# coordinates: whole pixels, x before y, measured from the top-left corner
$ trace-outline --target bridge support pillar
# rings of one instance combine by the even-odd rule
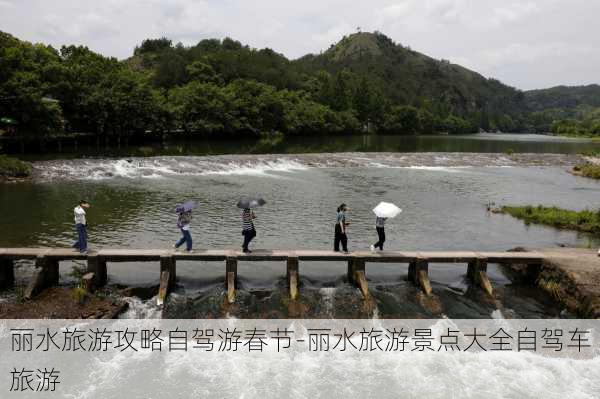
[[[432,289],[430,281],[428,277],[428,262],[424,259],[420,258],[409,264],[409,280],[421,288],[426,295],[431,295]]]
[[[167,296],[173,289],[175,285],[176,279],[176,262],[173,256],[168,255],[160,256],[160,272],[161,270],[159,291],[157,301],[157,305],[162,305],[165,301]]]
[[[53,286],[58,285],[59,281],[59,259],[51,259],[47,258],[45,263],[46,273],[45,277],[46,279],[46,287],[50,287]]]
[[[368,285],[365,272],[366,268],[365,264],[365,260],[360,258],[356,258],[349,262],[348,269],[349,267],[349,282],[359,288],[365,299],[369,298]]]
[[[493,296],[493,289],[490,281],[487,275],[487,260],[484,258],[478,258],[468,264],[467,278],[473,283],[477,285],[483,289],[488,295]]]
[[[295,300],[298,298],[299,268],[299,261],[297,257],[288,257],[287,262],[287,281],[289,289],[290,297],[291,300]]]
[[[237,277],[237,259],[233,257],[226,257],[226,278],[227,296],[227,300],[230,304],[235,302],[235,288]]]
[[[94,254],[89,254],[87,260],[87,272],[94,273],[95,277],[95,286],[99,288],[105,286],[107,282],[107,271],[106,260]]]
[[[10,259],[0,259],[0,290],[12,288],[14,285],[15,280],[14,271],[14,262]]]
[[[355,270],[355,264],[353,259],[347,261],[347,277],[348,281],[350,284],[354,284]]]
[[[30,299],[37,295],[46,288],[56,285],[58,285],[59,279],[59,261],[56,259],[50,259],[43,255],[37,255],[35,262],[35,270],[32,278],[25,292],[25,298]]]
[[[408,272],[408,280],[414,282],[412,283],[416,283],[416,266],[417,262],[416,261],[412,261],[409,263]]]

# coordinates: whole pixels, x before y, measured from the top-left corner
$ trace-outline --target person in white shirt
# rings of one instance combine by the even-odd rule
[[[85,253],[87,250],[87,232],[86,228],[87,224],[86,217],[86,213],[85,209],[89,208],[89,203],[84,200],[80,200],[78,206],[74,208],[74,219],[76,227],[77,235],[77,241],[73,245],[74,248],[78,249],[81,253]]]

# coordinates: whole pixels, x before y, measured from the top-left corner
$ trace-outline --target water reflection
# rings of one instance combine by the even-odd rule
[[[79,145],[76,149],[63,146],[61,153],[49,151],[42,155],[29,156],[32,160],[39,159],[54,159],[87,156],[117,157],[138,156],[143,157],[165,155],[211,155],[234,154],[266,154],[270,153],[287,154],[338,152],[463,152],[486,153],[551,153],[572,154],[600,150],[600,142],[587,139],[578,139],[532,134],[485,134],[449,136],[439,135],[402,136],[369,135],[294,137],[268,137],[258,140],[169,140],[165,142],[141,145],[97,147],[94,142],[89,145]]]

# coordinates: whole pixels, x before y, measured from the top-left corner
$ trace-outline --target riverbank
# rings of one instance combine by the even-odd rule
[[[27,179],[31,176],[32,172],[32,166],[28,163],[15,158],[9,157],[5,155],[0,155],[0,182],[4,181],[8,181],[21,180]]]
[[[582,210],[584,211],[575,211],[567,210],[555,207],[545,207],[540,205],[536,207],[532,206],[504,206],[499,209],[499,213],[505,213],[525,221],[526,224],[533,223],[542,224],[562,229],[568,229],[597,234],[600,234],[600,211]]]
[[[46,318],[61,319],[113,319],[126,310],[128,306],[127,302],[117,298],[109,290],[93,294],[83,294],[76,288],[64,286],[57,286],[43,290],[39,295],[29,300],[22,299],[18,287],[13,295],[0,299],[0,319],[42,319]]]
[[[570,312],[584,318],[600,318],[600,259],[595,249],[568,248],[536,249],[521,248],[517,251],[528,251],[533,250],[546,256],[541,268],[535,268],[525,265],[514,264],[505,266],[512,278],[520,283],[533,284],[539,287]]]
[[[600,179],[600,158],[597,154],[593,156],[585,156],[584,158],[586,162],[578,165],[574,166],[572,170],[572,174],[579,176],[586,177],[594,179]]]

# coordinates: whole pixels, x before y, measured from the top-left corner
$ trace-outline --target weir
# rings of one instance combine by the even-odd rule
[[[367,264],[387,263],[408,264],[408,278],[427,295],[432,295],[432,289],[428,274],[428,265],[433,263],[467,264],[467,278],[491,296],[493,289],[487,275],[487,263],[508,264],[524,264],[534,267],[540,267],[546,258],[545,254],[537,251],[521,252],[411,252],[394,251],[342,253],[338,252],[317,250],[256,250],[251,253],[231,250],[199,250],[189,253],[158,249],[101,249],[83,254],[71,249],[49,248],[0,248],[0,290],[14,286],[14,260],[31,259],[35,260],[36,270],[25,292],[27,298],[33,297],[45,288],[58,284],[60,261],[82,260],[87,261],[86,287],[103,287],[108,282],[107,263],[112,262],[156,262],[160,265],[159,272],[160,285],[158,299],[158,305],[164,303],[169,292],[176,286],[176,261],[223,261],[225,268],[226,299],[230,303],[235,302],[238,261],[271,261],[285,263],[290,300],[296,300],[299,295],[299,287],[300,265],[302,261],[347,262],[348,268],[347,278],[349,283],[355,285],[367,300],[369,296],[368,281],[366,276]]]

